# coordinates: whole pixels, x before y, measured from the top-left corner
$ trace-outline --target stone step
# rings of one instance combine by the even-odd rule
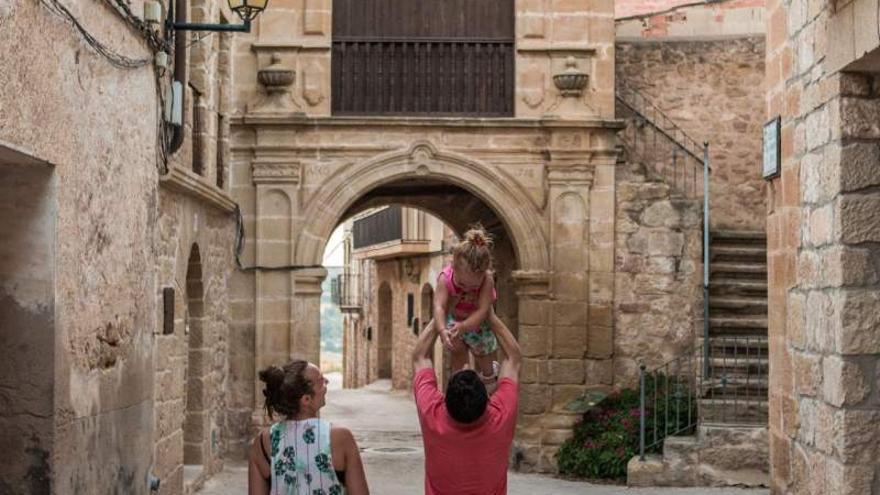
[[[718,277],[710,279],[710,296],[725,295],[753,295],[766,297],[767,293],[767,280],[763,279],[731,278]]]
[[[663,442],[663,455],[664,461],[670,462],[683,461],[696,461],[699,446],[698,441],[695,435],[682,435],[678,436],[670,436],[665,438]]]
[[[748,245],[762,244],[766,245],[767,237],[765,232],[750,231],[717,230],[710,232],[712,245],[718,243],[727,244],[750,244]]]
[[[702,424],[766,424],[768,419],[769,407],[768,401],[764,399],[744,398],[736,399],[724,398],[716,399],[699,399],[698,404],[700,419]]]
[[[760,262],[718,262],[710,264],[710,276],[725,278],[757,278],[759,276],[766,280],[767,270],[767,264]]]
[[[767,316],[753,316],[747,315],[745,316],[728,316],[722,317],[710,316],[709,320],[710,324],[710,330],[719,330],[727,328],[731,328],[742,329],[746,328],[751,329],[763,329],[765,333],[768,327]]]
[[[748,314],[746,315],[766,316],[768,311],[768,303],[766,298],[761,296],[740,296],[722,295],[715,297],[710,296],[709,301],[710,316],[713,313],[728,313],[733,315]]]
[[[722,377],[714,376],[708,380],[704,380],[702,384],[702,398],[730,398],[743,397],[758,398],[766,400],[768,396],[769,382],[769,378],[766,374],[759,376],[726,376]]]
[[[746,338],[727,335],[723,337],[710,337],[709,352],[711,357],[731,359],[766,358],[769,353],[766,336],[750,336]]]
[[[711,261],[728,261],[767,262],[767,251],[765,247],[758,245],[743,245],[727,244],[715,245],[713,244],[710,249]]]
[[[723,377],[729,382],[733,380],[745,381],[754,378],[762,378],[769,375],[769,361],[767,355],[763,356],[751,356],[747,358],[742,357],[732,358],[726,358],[722,356],[711,356],[709,359],[709,378],[707,384],[718,382]],[[698,364],[702,364],[701,360]]]

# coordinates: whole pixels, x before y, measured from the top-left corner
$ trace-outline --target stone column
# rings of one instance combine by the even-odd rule
[[[593,169],[589,162],[589,154],[582,151],[556,150],[551,152],[551,161],[548,167],[550,230],[550,253],[553,272],[550,285],[552,295],[550,340],[547,379],[551,396],[548,410],[542,421],[542,439],[541,462],[542,470],[555,469],[555,454],[559,447],[571,434],[571,428],[580,416],[565,409],[572,400],[582,395],[585,389],[585,358],[588,354],[590,266],[590,191],[593,180]],[[588,139],[588,135],[565,134],[554,136],[557,145],[578,143],[573,138]]]
[[[547,383],[549,333],[551,328],[551,305],[549,295],[550,273],[543,271],[513,271],[512,277],[517,286],[519,333],[518,339],[523,355],[523,361],[520,376],[520,391],[519,414],[516,437],[517,447],[522,455],[521,464],[517,468],[527,471],[541,471],[541,449],[543,416],[549,408],[551,396]]]
[[[301,172],[299,163],[258,156],[253,163],[253,180],[256,191],[255,234],[256,240],[255,261],[256,265],[255,280],[255,365],[257,373],[268,365],[281,365],[291,357],[294,312],[292,308],[295,273],[283,268],[290,265],[293,259],[292,246],[293,220],[297,209]],[[258,409],[263,401],[261,384],[255,374],[255,404]]]
[[[324,267],[295,271],[293,277],[294,283],[292,321],[290,326],[289,347],[289,354],[291,358],[303,359],[318,364],[320,357],[320,300],[322,291],[321,284],[327,275],[327,271]]]

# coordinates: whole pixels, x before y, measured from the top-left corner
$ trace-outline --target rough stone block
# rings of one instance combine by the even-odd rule
[[[539,359],[523,358],[519,379],[520,383],[545,383],[547,379],[548,362],[544,359]]]
[[[550,387],[543,385],[533,385],[523,384],[520,388],[520,411],[524,414],[537,414],[544,413],[547,409],[549,402],[550,404],[551,391]]]
[[[546,327],[521,326],[519,330],[518,342],[519,342],[523,356],[528,357],[538,357],[547,355],[547,331]]]
[[[613,384],[614,380],[614,361],[610,359],[595,360],[597,359],[589,359],[585,361],[585,383],[589,386],[597,386],[595,385],[609,386]]]
[[[562,326],[586,326],[587,320],[588,307],[586,303],[582,302],[555,302],[553,306],[554,316],[554,324]]]
[[[542,436],[542,445],[557,446],[561,445],[574,435],[571,429],[545,429]]]
[[[606,327],[595,325],[590,327],[587,337],[587,356],[593,358],[597,358],[601,359],[611,357],[614,351],[614,332],[613,327]]]
[[[839,298],[835,300],[836,315],[839,319],[839,324],[828,328],[835,343],[835,348],[842,354],[880,354],[880,334],[877,330],[880,325],[880,295],[874,290],[847,290],[839,292]]]
[[[838,412],[835,418],[835,430],[834,447],[840,459],[847,464],[874,464],[880,456],[880,430],[877,426],[880,422],[880,411],[874,410],[849,410],[845,409]]]
[[[853,405],[860,403],[871,393],[871,371],[873,371],[873,360],[870,361],[871,366],[867,376],[857,360],[853,358],[843,358],[836,356],[826,356],[822,362],[823,380],[823,397],[830,404],[837,407]]]
[[[519,322],[523,325],[545,326],[548,321],[548,303],[544,301],[539,301],[531,299],[522,299],[519,304]]]
[[[864,195],[847,195],[841,198],[839,204],[839,209],[836,213],[835,230],[840,240],[845,243],[856,244],[866,242],[880,242],[880,194],[866,194]]]
[[[586,331],[584,327],[580,326],[576,327],[570,326],[558,326],[553,329],[553,343],[552,356],[555,358],[582,358],[586,350]]]
[[[871,464],[867,465],[850,465],[842,463],[830,457],[826,464],[827,475],[826,482],[827,482],[826,489],[830,493],[842,495],[859,495],[875,493],[876,482],[878,474],[875,465]]]
[[[554,359],[549,361],[549,383],[554,384],[579,384],[583,383],[584,377],[584,364],[583,360],[577,359]]]
[[[811,396],[815,396],[822,386],[822,358],[818,355],[796,352],[792,354],[792,363],[795,387],[795,391],[802,395]]]

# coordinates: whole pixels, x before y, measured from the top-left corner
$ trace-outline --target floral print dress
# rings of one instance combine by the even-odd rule
[[[333,469],[330,441],[331,424],[327,421],[316,418],[299,421],[282,421],[272,425],[269,434],[271,446],[271,495],[343,495],[345,492]]]

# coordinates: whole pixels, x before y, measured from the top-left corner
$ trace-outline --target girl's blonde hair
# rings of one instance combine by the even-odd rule
[[[479,272],[487,270],[492,267],[492,249],[493,241],[491,237],[484,229],[481,225],[477,224],[465,233],[462,240],[453,246],[452,251],[454,264],[465,263],[469,269],[475,272]]]

